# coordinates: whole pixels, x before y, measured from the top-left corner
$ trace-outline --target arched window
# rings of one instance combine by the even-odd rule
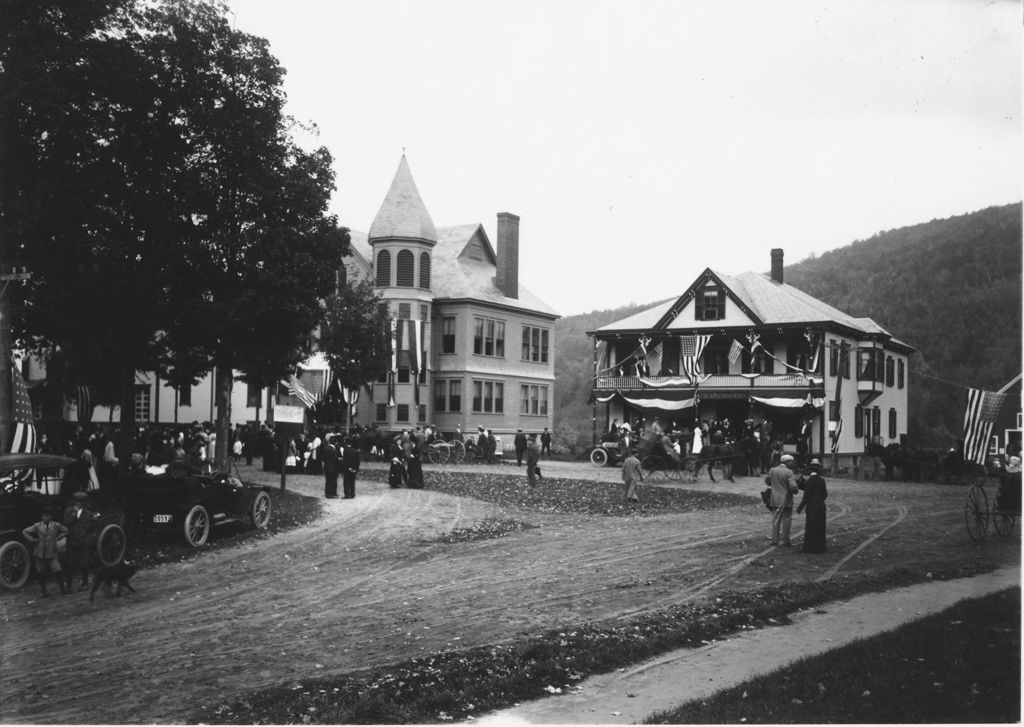
[[[377,286],[390,286],[391,276],[391,258],[389,250],[383,250],[378,253],[377,259],[376,282]]]
[[[414,287],[414,257],[412,252],[408,250],[402,250],[398,252],[396,263],[396,285],[403,287]]]
[[[419,287],[425,289],[430,289],[430,279],[431,271],[430,267],[431,263],[430,256],[428,252],[422,252],[420,256]]]

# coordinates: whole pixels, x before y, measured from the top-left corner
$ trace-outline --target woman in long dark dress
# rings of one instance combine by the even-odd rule
[[[811,476],[801,479],[798,484],[804,495],[797,509],[798,513],[806,509],[805,531],[802,551],[810,553],[826,553],[826,510],[825,501],[827,497],[826,481],[819,475],[820,463],[817,459],[812,459],[810,464]]]

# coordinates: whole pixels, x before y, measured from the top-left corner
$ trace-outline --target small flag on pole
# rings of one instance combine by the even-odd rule
[[[964,452],[963,457],[965,461],[984,465],[989,440],[995,420],[1006,397],[1006,393],[998,393],[976,389],[969,389],[967,405],[964,418]]]
[[[744,347],[735,339],[733,339],[728,356],[729,361],[734,364],[740,357]]]

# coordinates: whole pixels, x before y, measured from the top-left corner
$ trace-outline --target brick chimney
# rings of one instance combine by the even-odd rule
[[[776,248],[771,250],[771,279],[780,284],[784,282],[783,264],[784,252],[782,248]]]
[[[497,259],[495,283],[505,296],[509,298],[518,299],[519,224],[519,216],[505,211],[497,214]]]

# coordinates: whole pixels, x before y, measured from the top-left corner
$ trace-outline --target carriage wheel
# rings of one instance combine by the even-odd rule
[[[668,479],[674,481],[680,481],[683,475],[682,468],[684,466],[682,461],[678,462],[671,461],[666,464],[666,474]]]
[[[10,589],[20,588],[28,579],[31,569],[31,564],[28,549],[21,543],[17,541],[9,541],[0,546],[0,586]]]
[[[452,462],[456,464],[461,464],[465,462],[466,458],[466,449],[464,443],[460,441],[455,441],[451,443],[451,452],[449,457]]]
[[[187,542],[193,547],[199,547],[205,544],[209,535],[211,525],[209,515],[206,509],[200,505],[196,505],[189,511],[184,520],[184,534]]]
[[[607,465],[609,459],[607,451],[602,447],[595,447],[590,453],[590,460],[593,465],[599,467],[603,467]]]
[[[968,534],[974,542],[980,542],[985,538],[987,530],[989,514],[987,497],[983,489],[979,487],[972,487],[969,491],[965,507],[965,517]]]
[[[1016,522],[1016,515],[1012,513],[997,511],[993,513],[993,523],[995,531],[1002,537],[1008,537],[1014,531]]]
[[[124,530],[117,524],[111,523],[102,528],[97,539],[96,549],[99,560],[103,566],[113,566],[121,562],[125,554],[127,539]]]
[[[253,528],[262,530],[268,528],[271,516],[272,506],[269,494],[263,490],[257,493],[250,509],[249,518],[250,524]]]
[[[651,481],[655,481],[665,478],[665,472],[664,463],[658,455],[647,455],[641,463],[641,468],[645,474],[645,478]]]
[[[434,464],[442,464],[443,462],[444,456],[439,447],[435,445],[429,445],[426,452],[426,458],[429,463]]]

